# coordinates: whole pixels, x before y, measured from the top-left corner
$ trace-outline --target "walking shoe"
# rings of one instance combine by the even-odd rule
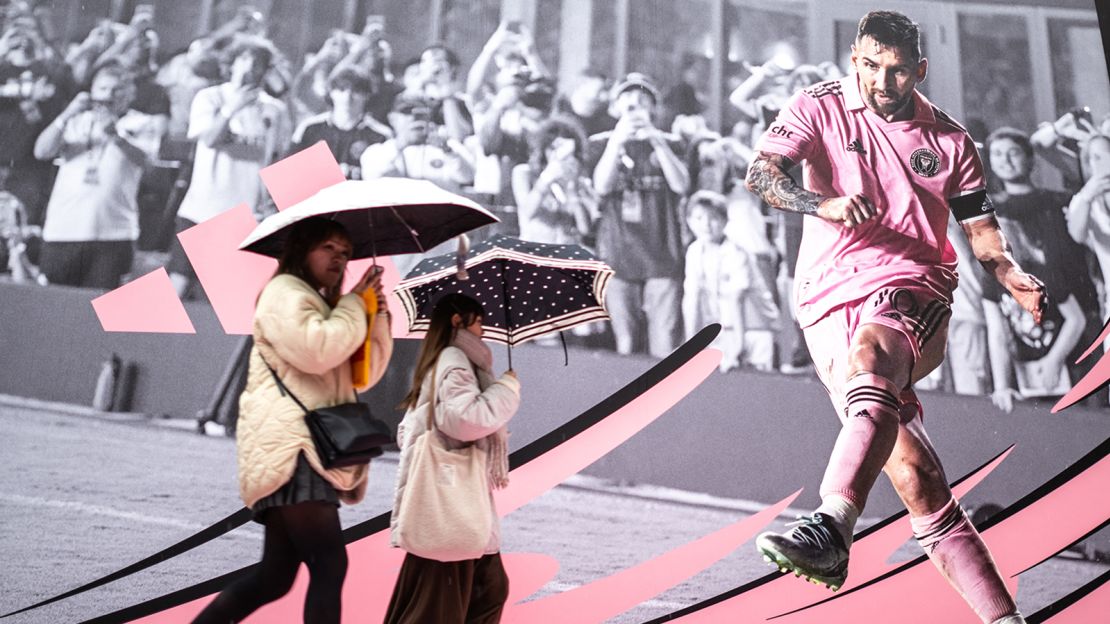
[[[767,532],[757,536],[756,545],[767,561],[773,563],[783,572],[793,571],[796,576],[804,576],[808,581],[824,585],[836,592],[846,580],[848,561],[848,550],[831,517],[820,512],[810,516],[801,516],[798,520],[787,525],[795,527],[783,534]]]

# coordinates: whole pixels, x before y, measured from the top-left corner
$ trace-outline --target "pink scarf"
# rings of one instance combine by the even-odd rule
[[[498,430],[485,438],[488,450],[490,482],[495,489],[500,489],[508,486],[508,446],[507,441],[508,435],[507,426],[503,426]],[[493,355],[490,347],[478,337],[469,331],[460,328],[455,331],[451,345],[460,349],[466,354],[471,363],[481,370],[492,376]]]

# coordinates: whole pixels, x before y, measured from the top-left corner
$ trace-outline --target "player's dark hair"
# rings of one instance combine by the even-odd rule
[[[857,47],[865,37],[870,37],[883,47],[895,48],[907,53],[916,61],[921,59],[920,34],[919,26],[905,15],[894,11],[872,11],[865,15],[859,22],[856,43]]]

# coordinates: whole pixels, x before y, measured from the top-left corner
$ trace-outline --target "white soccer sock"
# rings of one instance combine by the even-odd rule
[[[846,498],[837,494],[829,494],[823,497],[822,503],[814,513],[822,513],[832,518],[844,541],[846,547],[850,548],[852,541],[852,536],[860,511]]]

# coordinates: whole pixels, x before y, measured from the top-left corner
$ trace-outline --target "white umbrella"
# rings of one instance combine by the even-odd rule
[[[375,180],[345,181],[322,189],[310,197],[263,220],[240,245],[240,249],[273,257],[280,257],[290,228],[296,222],[311,217],[322,217],[335,220],[346,228],[353,242],[353,259],[369,257],[423,252],[446,240],[479,227],[500,221],[497,217],[473,201],[445,190],[428,181],[403,178],[380,178]]]

